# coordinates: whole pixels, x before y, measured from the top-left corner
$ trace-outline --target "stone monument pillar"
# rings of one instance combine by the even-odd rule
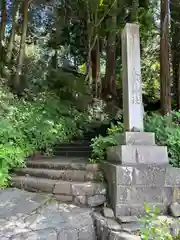
[[[126,24],[126,25],[122,33],[122,57],[123,79],[123,108],[124,126],[126,131],[131,131],[134,129],[141,131],[144,131],[143,118],[142,91],[141,71],[140,58],[140,49],[139,30],[139,26],[135,24]]]
[[[142,86],[140,60],[140,49],[139,26],[135,24],[126,24],[122,34],[122,54],[123,76],[123,104],[125,132],[120,137],[118,146],[108,148],[107,153],[107,161],[102,165],[105,173],[105,177],[108,183],[108,190],[110,202],[115,212],[115,216],[122,215],[128,215],[139,214],[138,209],[144,210],[143,203],[146,202],[164,206],[164,199],[166,199],[166,193],[164,192],[166,167],[168,166],[168,159],[167,148],[163,146],[157,146],[155,142],[155,137],[154,133],[144,132],[142,99]]]
[[[154,133],[144,132],[143,115],[142,90],[141,70],[140,61],[140,47],[139,26],[136,24],[131,24],[127,23],[122,33],[122,56],[123,78],[123,116],[125,129],[125,133],[121,137],[119,141],[120,145],[115,147],[109,148],[107,154],[108,160],[113,161],[119,162],[123,165],[130,164],[168,164],[167,148],[158,146],[155,143],[155,137]]]

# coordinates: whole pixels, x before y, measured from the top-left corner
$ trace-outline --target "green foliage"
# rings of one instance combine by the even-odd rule
[[[178,112],[174,112],[173,111],[172,116],[163,116],[156,114],[154,114],[150,116],[146,116],[145,121],[145,131],[152,132],[154,132],[156,137],[156,141],[158,145],[168,146],[167,147],[170,160],[173,165],[173,166],[180,167],[180,129],[179,125],[180,121],[180,113]]]
[[[91,146],[93,150],[92,149],[92,154],[90,159],[89,160],[89,161],[94,163],[95,162],[100,162],[104,160],[105,158],[106,151],[108,147],[117,145],[118,144],[119,134],[123,132],[123,124],[120,122],[118,122],[117,125],[112,124],[110,128],[107,131],[107,135],[108,136],[104,137],[100,135],[99,136],[92,139],[92,143]]]
[[[0,91],[0,165],[0,186],[2,187],[7,185],[9,179],[8,174],[9,170],[15,167],[23,165],[25,158],[38,150],[48,151],[54,144],[71,140],[73,136],[81,133],[87,121],[86,116],[76,110],[70,102],[64,101],[58,98],[55,94],[48,92],[41,93],[30,102],[20,99],[20,100],[15,97],[6,89],[1,86]]]
[[[156,141],[157,145],[167,146],[169,155],[170,161],[173,166],[180,167],[180,126],[179,128],[180,120],[180,113],[178,112],[174,112],[173,111],[172,116],[162,116],[157,114],[149,115],[151,116],[146,115],[145,120],[145,131],[150,132],[154,132],[156,137]],[[117,125],[113,125],[108,129],[107,136],[105,137],[100,136],[95,138],[96,139],[92,139],[92,145],[91,145],[93,149],[92,155],[90,161],[100,161],[104,160],[106,151],[109,146],[118,145],[119,132],[120,134],[123,130],[123,125],[120,121]]]
[[[174,239],[170,232],[170,227],[169,229],[170,222],[171,221],[166,218],[159,218],[158,216],[160,212],[160,209],[156,207],[151,208],[148,204],[145,203],[145,209],[146,213],[145,216],[141,219],[142,225],[141,229],[140,230],[140,236],[142,240],[178,240],[180,236],[179,235],[176,237]]]
[[[158,37],[154,37],[154,38],[149,40],[149,44],[146,46],[144,46],[142,56],[142,72],[143,86],[143,90],[146,95],[152,100],[150,101],[158,100],[160,96],[160,84],[159,82],[160,70],[159,55],[157,42],[159,41]]]
[[[173,238],[173,240],[180,240],[180,233],[179,235]]]
[[[156,16],[159,14],[159,5],[158,1],[154,0],[156,1],[147,1],[145,6],[141,8],[140,9],[140,13],[139,22],[140,26],[141,44],[142,72],[143,86],[143,90],[146,95],[150,98],[152,102],[157,100],[160,98],[160,83],[159,81],[160,75],[159,48],[160,50],[159,45],[160,40],[159,31],[157,23],[157,18],[160,16]]]

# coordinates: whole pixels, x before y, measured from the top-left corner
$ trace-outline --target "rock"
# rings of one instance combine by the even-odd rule
[[[101,228],[104,231],[108,232],[111,231],[121,231],[122,227],[121,229],[120,223],[119,225],[115,220],[106,218],[101,215],[100,213],[96,212],[94,213],[93,214],[93,218],[94,218],[97,231],[98,232],[99,232],[98,238],[100,238],[100,234],[102,234]]]
[[[123,230],[122,229],[121,225],[116,222],[115,220],[111,219],[105,219],[105,221],[109,230],[119,231]]]
[[[0,210],[0,220],[7,219],[8,219],[12,216],[24,215],[28,215],[29,214],[51,199],[52,198],[48,194],[34,193],[29,192],[21,190],[14,188],[6,188],[8,189],[1,190],[0,193],[0,203],[1,201]]]
[[[123,231],[130,233],[136,233],[140,230],[141,226],[141,224],[136,222],[132,222],[132,223],[121,224],[121,227]]]
[[[66,203],[73,202],[73,196],[65,195],[56,195],[54,196],[57,201],[64,202]]]
[[[180,225],[179,221],[174,221],[174,222],[170,224],[170,232],[173,237],[177,237],[180,233]]]
[[[140,240],[140,237],[133,235],[130,234],[126,232],[122,229],[121,225],[116,222],[115,220],[106,218],[101,215],[102,214],[95,212],[97,213],[93,213],[94,220],[96,229],[97,239],[102,239],[102,240],[106,239],[111,240]]]
[[[140,240],[140,237],[138,236],[132,235],[125,232],[111,232],[110,235],[109,240]]]
[[[27,239],[25,240],[36,239],[44,239],[57,240],[58,235],[56,231],[53,229],[44,229],[42,230],[32,231],[24,233],[22,233],[12,236],[11,239],[14,240]]]
[[[74,199],[75,204],[80,204],[85,205],[86,203],[86,196],[75,196]]]
[[[98,239],[96,237],[96,232],[94,230],[94,226],[93,224],[91,225],[87,225],[84,227],[83,227],[79,230],[78,231],[78,240],[94,240]],[[60,238],[57,240],[61,240],[65,238]],[[71,239],[73,240],[73,238],[68,238],[71,240]]]
[[[138,222],[138,220],[137,216],[119,216],[116,218],[117,222],[121,223],[119,224],[125,223]]]
[[[93,196],[88,198],[87,201],[88,205],[91,207],[96,207],[101,205],[104,204],[105,200],[106,202],[106,197],[103,195],[95,195]]]
[[[70,228],[68,229],[62,229],[59,234],[58,237],[58,239],[56,240],[67,239],[78,240],[78,230],[74,229],[70,229]]]
[[[102,212],[103,216],[106,218],[114,218],[114,213],[112,209],[111,208],[103,207]]]
[[[75,196],[79,195],[80,196],[86,196],[101,195],[105,195],[106,193],[106,189],[105,184],[101,182],[102,183],[90,182],[76,182],[78,183],[72,182],[71,186],[72,188],[72,195]]]
[[[0,211],[0,240],[7,240],[14,239],[12,240],[28,239],[26,240],[35,239],[42,239],[63,240],[67,239],[74,240],[96,240],[96,235],[94,225],[94,220],[92,216],[92,209],[86,208],[81,208],[72,204],[69,205],[67,204],[57,202],[52,196],[48,196],[40,193],[31,193],[24,191],[16,189],[7,189],[0,191],[0,198],[1,202]]]
[[[173,202],[175,203],[170,204],[169,208],[170,214],[174,217],[180,217],[180,204],[177,202]]]

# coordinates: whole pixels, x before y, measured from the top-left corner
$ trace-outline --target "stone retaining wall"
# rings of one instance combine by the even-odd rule
[[[180,202],[180,169],[165,165],[147,165],[125,166],[115,164],[108,162],[103,162],[102,168],[104,172],[105,178],[108,184],[108,191],[109,201],[114,211],[116,216],[123,215],[140,215],[144,213],[144,202],[160,207],[163,213],[167,213],[167,206],[171,203],[175,201]]]

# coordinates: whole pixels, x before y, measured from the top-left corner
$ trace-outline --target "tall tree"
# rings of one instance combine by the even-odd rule
[[[92,29],[94,33],[94,45],[91,51],[91,55],[92,71],[92,77],[94,89],[93,90],[94,96],[98,98],[100,97],[101,87],[100,67],[100,40],[98,25],[97,27],[94,27],[94,30]],[[94,13],[93,12],[94,17],[94,21],[95,25],[96,26],[98,21],[98,4],[97,7]]]
[[[99,39],[99,35],[97,35],[96,40],[95,46],[93,48],[91,52],[91,56],[92,70],[92,75],[93,85],[94,87],[93,92],[95,97],[99,98],[101,90],[101,85],[100,68],[100,52]]]
[[[112,0],[114,1],[111,6],[112,9],[110,14],[109,15],[108,22],[107,41],[106,60],[106,72],[105,83],[105,87],[107,94],[109,94],[113,96],[113,98],[116,97],[116,40],[117,22],[117,2],[116,0]]]
[[[180,13],[179,15],[180,9],[180,2],[177,0],[171,0],[171,6],[170,4],[171,12],[171,32],[172,40],[171,45],[172,55],[172,59],[173,77],[173,92],[175,103],[176,110],[180,110]]]
[[[12,53],[14,45],[15,37],[17,22],[19,14],[18,15],[19,6],[19,2],[18,0],[14,0],[13,4],[12,17],[12,26],[9,39],[7,49],[7,56],[6,61],[9,63],[12,57]]]
[[[21,91],[21,85],[20,81],[22,73],[23,64],[25,52],[26,37],[28,25],[28,12],[29,4],[33,1],[31,0],[24,0],[22,3],[22,15],[23,19],[22,28],[22,33],[21,37],[20,48],[18,57],[17,62],[17,66],[16,73],[13,85],[17,93],[20,93]]]
[[[4,41],[5,35],[6,20],[6,0],[2,0],[1,3],[1,18],[0,33],[0,43],[2,46],[2,41]]]
[[[6,9],[6,0],[1,0],[1,17],[0,32],[0,60],[3,61],[4,61],[5,50],[4,47],[4,43],[3,43],[5,39],[5,35],[6,23],[6,14],[7,16]]]
[[[88,80],[90,85],[92,84],[92,74],[91,57],[91,50],[92,52],[91,47],[92,49],[91,43],[92,39],[90,38],[92,38],[91,34],[92,30],[91,17],[91,11],[89,3],[89,1],[87,0],[85,2],[86,9],[85,11],[87,15],[86,25],[86,29],[87,43],[86,42],[87,47],[86,52],[87,52],[86,69],[86,80]]]
[[[101,89],[100,65],[100,42],[99,27],[104,19],[104,15],[102,18],[99,14],[99,4],[98,0],[95,4],[89,0],[87,1],[86,2],[86,13],[88,17],[87,22],[87,47],[87,72],[89,80],[89,82],[92,86],[93,94],[93,96],[98,98],[100,97]]]
[[[160,50],[160,75],[161,95],[161,110],[163,115],[166,115],[170,114],[171,110],[171,88],[170,71],[169,52],[169,0],[161,0],[161,31]]]
[[[139,0],[132,0],[131,15],[130,19],[131,17],[131,22],[135,22],[138,21],[138,16],[139,4]]]

